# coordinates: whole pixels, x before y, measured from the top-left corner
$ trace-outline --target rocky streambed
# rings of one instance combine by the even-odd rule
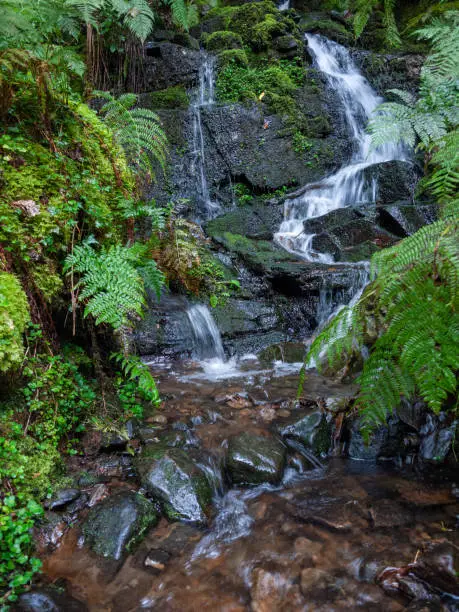
[[[447,467],[430,472],[429,462],[438,454],[452,451],[445,424],[433,424],[415,406],[393,418],[388,428],[380,429],[369,446],[364,445],[353,419],[342,417],[353,389],[327,380],[311,371],[307,376],[303,398],[295,402],[299,364],[273,360],[274,352],[259,361],[249,358],[238,363],[209,361],[203,364],[172,362],[154,365],[165,407],[141,421],[131,421],[124,435],[86,434],[84,456],[73,458],[68,466],[74,483],[49,501],[46,520],[35,533],[43,562],[42,586],[21,597],[19,610],[175,610],[275,611],[280,610],[458,610],[459,601],[457,516],[459,492]],[[288,355],[287,346],[276,350]]]

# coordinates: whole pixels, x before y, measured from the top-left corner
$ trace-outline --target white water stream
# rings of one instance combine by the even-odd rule
[[[203,132],[201,112],[203,108],[210,107],[215,103],[215,58],[204,54],[201,64],[199,75],[199,86],[195,94],[190,107],[192,117],[193,127],[192,157],[191,172],[196,180],[196,189],[199,202],[204,216],[207,219],[215,217],[218,213],[220,209],[219,204],[211,199],[206,176],[205,163],[205,141]]]
[[[348,50],[341,45],[317,35],[305,35],[316,66],[324,75],[330,88],[337,93],[342,104],[344,117],[354,145],[354,151],[349,163],[333,174],[316,183],[307,186],[302,195],[285,203],[284,219],[275,237],[276,241],[288,251],[300,256],[308,261],[327,263],[333,263],[333,255],[316,252],[312,247],[314,234],[304,233],[304,220],[319,217],[339,208],[374,203],[377,197],[378,186],[375,179],[367,180],[364,170],[371,165],[393,160],[401,160],[406,159],[403,146],[390,143],[377,148],[371,148],[371,138],[365,129],[369,118],[374,110],[382,101],[355,65]]]

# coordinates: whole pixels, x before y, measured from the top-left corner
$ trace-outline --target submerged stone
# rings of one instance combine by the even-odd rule
[[[70,596],[50,589],[35,589],[21,595],[14,609],[18,612],[87,612],[86,605]]]
[[[231,480],[235,484],[249,484],[247,485],[266,483],[277,484],[282,478],[286,460],[286,448],[279,440],[273,437],[267,437],[248,433],[244,433],[231,438],[229,442],[227,460],[227,470]]]
[[[152,503],[141,495],[130,491],[126,491],[114,495],[104,500],[91,509],[84,523],[82,528],[86,544],[99,555],[119,561],[129,550],[139,542],[148,528],[153,526],[158,522],[159,516]]]
[[[144,448],[141,456],[136,460],[136,466],[142,485],[154,499],[161,503],[164,512],[169,520],[182,520],[200,524],[205,524],[207,520],[206,514],[210,506],[212,494],[210,485],[205,474],[195,462],[191,460],[185,451],[176,448],[166,449],[153,445],[149,445]]]

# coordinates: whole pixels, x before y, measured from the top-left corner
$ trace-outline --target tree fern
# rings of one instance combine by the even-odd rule
[[[93,95],[106,101],[99,111],[104,121],[112,131],[119,144],[123,148],[130,163],[143,173],[154,175],[153,164],[158,161],[164,171],[167,155],[167,138],[163,130],[160,126],[160,120],[157,114],[146,108],[132,108],[138,97],[134,94],[124,94],[115,99],[109,92],[96,91]]]

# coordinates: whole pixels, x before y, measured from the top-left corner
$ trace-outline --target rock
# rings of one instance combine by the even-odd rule
[[[318,568],[311,567],[302,570],[301,575],[301,591],[305,597],[309,599],[321,592],[325,592],[330,593],[336,590],[335,584],[336,580],[330,573]]]
[[[275,39],[274,44],[275,49],[285,58],[292,58],[298,55],[298,51],[299,47],[298,41],[291,33],[286,35],[282,36]]]
[[[182,520],[205,525],[212,495],[210,485],[204,472],[193,462],[185,451],[176,448],[170,449],[158,448],[154,445],[147,445],[136,461],[136,467],[142,485],[154,499],[160,502],[167,517],[171,520]]]
[[[169,42],[148,42],[145,46],[145,57],[143,61],[144,71],[145,69],[144,91],[148,92],[165,89],[177,85],[183,85],[190,88],[197,80],[201,61],[201,57],[199,49],[189,49],[177,44]]]
[[[109,492],[108,488],[105,484],[101,483],[94,486],[90,493],[88,502],[88,506],[90,507],[94,506],[98,503],[103,499],[108,496]]]
[[[102,501],[91,509],[82,526],[82,530],[85,538],[85,543],[98,554],[118,561],[134,547],[142,538],[147,529],[153,526],[158,522],[159,516],[153,505],[141,495],[130,491],[124,491],[116,494]]]
[[[38,543],[40,549],[44,551],[52,551],[57,547],[68,529],[68,525],[62,515],[55,512],[47,511],[43,519],[39,524],[36,533],[36,540]]]
[[[417,169],[411,162],[397,161],[389,161],[368,166],[364,171],[364,175],[369,184],[375,179],[378,185],[377,198],[378,204],[390,204],[402,200],[408,201],[413,204],[415,188],[420,177],[420,173]]]
[[[361,434],[361,423],[359,419],[352,421],[350,429],[350,441],[348,445],[347,452],[348,456],[352,459],[367,461],[374,461],[378,459],[392,459],[398,456],[405,454],[406,450],[404,443],[404,438],[406,429],[403,423],[395,416],[389,417],[387,426],[378,427],[373,433],[368,444],[366,444]]]
[[[369,51],[355,50],[353,53],[353,57],[357,64],[364,72],[371,84],[377,91],[381,95],[386,96],[389,89],[397,88],[416,93],[418,89],[421,69],[426,57],[420,54],[380,54]]]
[[[391,233],[401,237],[405,237],[411,235],[417,231],[422,227],[435,221],[437,217],[437,206],[428,204],[414,204],[404,201],[377,207],[376,212],[378,224],[384,229]]]
[[[149,552],[144,561],[144,566],[152,570],[154,574],[158,574],[162,572],[165,568],[171,557],[171,556],[168,552],[161,550],[154,549]]]
[[[269,406],[265,406],[260,409],[260,410],[258,414],[262,420],[268,423],[272,422],[276,417],[276,410],[273,408]]]
[[[268,437],[248,433],[244,433],[233,437],[229,440],[226,466],[231,481],[235,484],[244,484],[248,485],[264,483],[264,482],[276,484],[281,480],[286,460],[286,448],[280,441],[272,436]]]
[[[66,514],[71,515],[79,512],[88,505],[89,501],[89,495],[84,492],[79,495],[77,499],[69,504],[66,508]]]
[[[374,502],[369,511],[371,520],[374,528],[391,528],[413,524],[414,520],[414,516],[412,512],[401,504],[393,500],[387,499],[383,499]]]
[[[45,502],[45,507],[51,510],[61,509],[77,499],[80,495],[80,490],[72,488],[67,488],[63,489],[60,489],[55,493],[51,499]]]
[[[285,422],[278,425],[277,429],[283,437],[295,440],[301,443],[305,448],[310,449],[318,456],[329,451],[331,443],[331,428],[328,422],[325,414],[321,411],[315,411],[308,414],[299,416],[295,414]]]
[[[426,423],[421,427],[420,432],[421,439],[419,453],[420,458],[427,462],[440,463],[444,461],[452,445],[457,425],[457,421],[450,422],[446,414],[442,413],[437,416],[430,414],[426,414]]]
[[[459,598],[459,548],[446,540],[432,543],[421,556],[417,563],[413,565],[412,572],[419,578],[431,587],[440,591],[454,596]]]
[[[17,603],[14,608],[19,612],[87,612],[86,605],[70,596],[50,589],[34,589],[26,593],[23,593],[19,598]]]
[[[300,609],[302,603],[299,596],[290,578],[278,572],[268,571],[261,568],[256,568],[252,574],[252,586],[250,591],[251,599],[251,610],[254,612],[272,612],[275,610],[284,610],[286,602],[289,609]]]

